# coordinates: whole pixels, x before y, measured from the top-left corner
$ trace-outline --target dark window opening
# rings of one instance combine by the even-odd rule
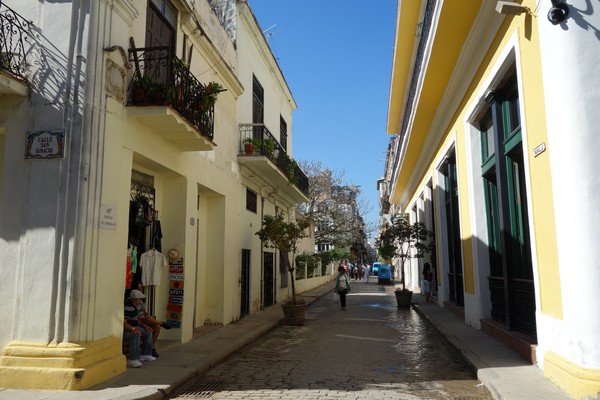
[[[246,209],[249,211],[256,213],[257,211],[257,194],[251,190],[250,189],[246,189]]]

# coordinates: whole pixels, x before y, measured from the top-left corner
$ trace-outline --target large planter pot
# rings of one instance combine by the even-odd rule
[[[398,308],[403,308],[410,307],[413,292],[409,290],[397,290],[394,292],[396,297]]]
[[[302,326],[304,322],[305,317],[305,313],[307,305],[305,304],[282,304],[282,308],[284,313],[284,321],[285,325],[290,326]]]

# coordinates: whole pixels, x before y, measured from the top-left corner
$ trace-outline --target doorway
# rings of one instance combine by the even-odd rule
[[[264,282],[264,289],[263,304],[265,307],[270,306],[274,304],[274,262],[275,254],[271,252],[264,252],[263,276]]]
[[[251,249],[242,249],[242,259],[240,280],[241,292],[240,313],[240,317],[249,314],[250,304],[250,271]]]

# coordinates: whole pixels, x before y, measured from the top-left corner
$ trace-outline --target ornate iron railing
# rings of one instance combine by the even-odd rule
[[[212,91],[208,85],[203,85],[189,70],[185,63],[172,54],[169,47],[154,47],[150,48],[130,48],[129,57],[135,68],[134,75],[130,84],[128,104],[136,106],[165,105],[173,108],[199,130],[202,135],[212,140],[214,136],[214,103],[216,99],[216,94],[223,90]]]
[[[267,156],[286,176],[290,182],[296,185],[301,192],[308,196],[309,188],[308,178],[302,170],[292,158],[288,156],[286,151],[266,127],[264,124],[239,124],[240,140],[240,154],[253,155],[260,155]]]
[[[31,27],[28,21],[6,5],[0,0],[0,70],[5,71],[25,79],[26,71],[28,66],[27,59],[27,49],[31,47],[33,41],[29,33]]]

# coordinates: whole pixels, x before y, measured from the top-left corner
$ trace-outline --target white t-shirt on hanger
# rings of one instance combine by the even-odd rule
[[[154,249],[151,249],[141,255],[139,264],[142,268],[142,282],[144,286],[155,285],[159,285],[161,280],[162,269],[168,265],[166,257],[158,251]]]

